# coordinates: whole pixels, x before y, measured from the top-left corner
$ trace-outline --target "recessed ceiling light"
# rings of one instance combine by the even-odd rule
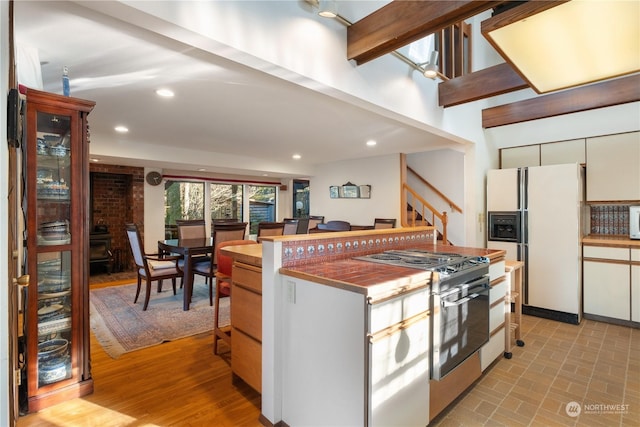
[[[101,161],[97,158],[91,158],[90,161],[93,162],[98,162]]]
[[[301,159],[301,155],[299,154],[294,154],[292,157],[292,158],[297,160],[300,159]]]
[[[367,146],[372,147],[378,144],[377,143],[375,140],[368,140],[366,143]]]
[[[156,90],[156,94],[159,96],[167,98],[173,97],[175,95],[173,91],[169,89],[165,88],[161,88],[161,89]]]
[[[126,133],[130,130],[125,126],[119,125],[114,128],[116,132],[121,133]]]
[[[197,171],[203,172],[207,170],[204,168],[199,168],[198,167]]]

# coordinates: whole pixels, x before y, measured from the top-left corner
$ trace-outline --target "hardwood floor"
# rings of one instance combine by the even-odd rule
[[[100,345],[91,333],[92,374],[94,379],[94,394],[72,400],[19,418],[17,427],[38,426],[101,426],[218,426],[225,427],[248,426],[263,426],[258,420],[260,413],[260,395],[240,380],[233,384],[230,366],[230,349],[220,342],[221,356],[215,356],[212,351],[213,336],[210,332],[125,354],[114,360],[103,351]]]

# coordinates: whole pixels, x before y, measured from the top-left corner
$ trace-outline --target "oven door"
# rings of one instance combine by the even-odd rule
[[[433,294],[432,371],[432,378],[438,381],[442,378],[475,352],[489,340],[489,276],[484,276],[470,282],[452,287],[440,294]]]

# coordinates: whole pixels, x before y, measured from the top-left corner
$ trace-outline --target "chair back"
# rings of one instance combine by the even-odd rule
[[[217,248],[219,244],[227,241],[238,240],[244,240],[247,226],[247,222],[237,222],[235,223],[215,223],[212,234],[214,247]],[[215,251],[212,261],[215,266],[218,262],[217,255],[217,251]]]
[[[258,228],[257,241],[260,242],[262,237],[269,236],[276,236],[283,235],[285,224],[284,222],[271,222],[263,221],[258,224]]]
[[[178,233],[178,239],[204,239],[206,236],[206,225],[204,219],[198,219],[194,220],[176,220],[176,222]]]
[[[126,233],[130,244],[131,252],[135,263],[138,268],[145,268],[145,262],[143,246],[139,231],[137,225],[132,223],[125,224]]]
[[[382,229],[395,228],[396,220],[395,218],[375,218],[374,221],[374,229]]]
[[[323,227],[319,226],[323,224],[319,224],[318,227],[320,229],[332,231],[349,231],[351,228],[350,222],[338,220],[334,220],[332,221],[328,221]]]
[[[221,253],[221,249],[227,246],[257,244],[257,242],[250,240],[230,240],[221,243],[217,245],[215,250],[217,258],[218,258],[217,271],[228,276],[231,276],[232,266],[232,258],[228,256]]]
[[[320,224],[324,223],[324,216],[309,216],[308,226],[307,229],[307,233],[308,233],[310,229],[316,228],[318,224]]]
[[[297,234],[298,232],[299,219],[284,219],[283,222],[284,222],[283,235],[290,235]]]

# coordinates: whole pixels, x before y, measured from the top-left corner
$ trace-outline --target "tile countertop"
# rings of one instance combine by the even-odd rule
[[[640,240],[633,240],[626,236],[619,236],[597,235],[586,235],[588,236],[583,237],[582,242],[583,245],[612,247],[631,248],[635,249],[640,248]]]
[[[431,284],[431,272],[412,268],[387,265],[352,259],[334,261],[280,268],[280,274],[363,294],[373,302],[427,286]],[[470,248],[442,245],[421,245],[420,248],[435,252],[450,252],[467,255],[488,257],[493,261],[504,257],[505,251],[499,250]]]

